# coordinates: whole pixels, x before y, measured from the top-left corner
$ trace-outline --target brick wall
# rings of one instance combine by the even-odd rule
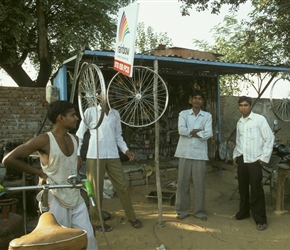
[[[39,130],[44,120],[46,114],[48,102],[45,99],[45,88],[11,87],[4,87],[0,86],[0,148],[4,146],[6,142],[24,142],[33,137]],[[51,126],[50,122],[47,120],[42,130],[42,132],[50,130]]]

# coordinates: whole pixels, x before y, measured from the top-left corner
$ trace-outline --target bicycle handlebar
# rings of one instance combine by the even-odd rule
[[[43,185],[29,186],[11,187],[4,187],[4,192],[9,192],[26,191],[32,190],[49,189],[66,188],[82,188],[83,186],[83,184],[81,183],[79,184],[59,184],[53,185],[47,184]]]
[[[40,190],[40,189],[44,190],[45,198],[45,203],[47,203],[47,195],[48,189],[70,188],[79,188],[85,190],[91,202],[93,207],[95,207],[95,203],[92,196],[93,196],[93,192],[90,183],[87,179],[81,180],[81,178],[76,174],[72,175],[70,175],[67,180],[69,184],[48,184],[32,186],[9,187],[4,187],[4,193],[11,192],[25,191],[34,190]],[[80,181],[84,181],[81,184]]]

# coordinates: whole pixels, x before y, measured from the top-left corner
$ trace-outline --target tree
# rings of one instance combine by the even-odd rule
[[[136,48],[136,53],[146,53],[150,52],[158,47],[159,43],[160,44],[164,45],[168,47],[173,46],[172,39],[168,37],[166,32],[155,33],[153,28],[149,25],[145,31],[145,24],[142,22],[140,22],[137,27]]]
[[[275,39],[280,41],[279,45],[283,47],[277,50],[282,51],[284,57],[286,58],[285,63],[286,63],[289,57],[290,51],[290,15],[289,17],[290,9],[290,0],[249,0],[255,10],[249,15],[250,21],[244,24],[250,27],[249,32],[249,38],[256,37],[257,31],[260,37],[255,39],[256,41],[259,40],[262,44],[262,40],[265,39],[269,41],[274,41]],[[197,11],[203,11],[210,8],[212,13],[217,14],[219,13],[220,9],[223,5],[230,5],[232,14],[240,5],[247,2],[247,0],[180,0],[182,4],[181,11],[182,15],[190,15],[189,11],[194,6]],[[277,54],[274,58],[279,57],[281,60],[281,54]]]
[[[286,0],[252,0],[252,4],[255,10],[249,15],[251,19],[248,25],[250,25],[253,32],[260,30],[260,39],[265,39],[269,41],[278,41],[278,47],[272,47],[274,51],[278,52],[275,57],[278,63],[289,64],[290,44],[290,15],[289,17],[290,9],[290,1]]]
[[[24,86],[45,87],[55,66],[74,54],[85,45],[95,49],[112,49],[112,44],[115,34],[117,28],[116,23],[116,15],[120,7],[124,6],[130,2],[129,0],[120,0],[116,1],[104,0],[84,0],[80,1],[62,0],[1,0],[0,5],[0,67],[6,71],[19,86]],[[26,59],[30,60],[38,71],[38,75],[36,80],[31,79],[22,67],[23,64]]]
[[[180,0],[178,1],[182,3],[181,11],[182,15],[190,15],[189,10],[193,8],[194,6],[197,11],[203,11],[207,9],[211,9],[212,14],[217,14],[221,11],[220,10],[223,5],[230,5],[233,11],[238,9],[239,5],[244,3],[248,1],[246,0]]]
[[[226,16],[223,22],[213,27],[215,42],[213,46],[208,45],[207,42],[195,40],[194,43],[199,47],[210,52],[220,55],[220,60],[229,62],[246,63],[262,65],[278,65],[286,63],[283,53],[284,50],[282,41],[265,35],[266,30],[261,27],[258,29],[252,25],[252,21],[247,22],[244,20],[238,22],[235,16]],[[260,93],[262,89],[262,84],[269,74],[263,73],[265,74],[256,74],[256,82],[253,79],[254,74],[221,76],[221,90],[223,94],[230,95],[236,94],[240,91],[239,84],[242,81],[247,89],[251,84],[256,89],[257,93]],[[255,82],[259,84],[254,85]]]

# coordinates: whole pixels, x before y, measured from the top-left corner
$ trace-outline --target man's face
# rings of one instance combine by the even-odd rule
[[[244,101],[238,104],[239,106],[239,110],[243,117],[248,117],[251,111],[251,106],[248,102]]]
[[[75,129],[77,127],[77,123],[79,119],[77,116],[76,112],[74,108],[70,109],[68,113],[67,112],[66,116],[63,116],[63,121],[64,126],[68,129]]]
[[[197,95],[197,96],[190,97],[189,102],[191,105],[192,103],[192,107],[195,108],[201,108],[201,107],[203,104],[203,98],[201,96]]]

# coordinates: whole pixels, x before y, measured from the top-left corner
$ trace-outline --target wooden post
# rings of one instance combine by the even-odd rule
[[[158,221],[159,225],[162,225],[162,194],[160,178],[159,161],[159,121],[156,121],[155,124],[155,158],[154,156],[156,179],[157,194],[158,204]],[[158,92],[157,83],[157,78],[155,75],[154,84],[153,92],[154,98],[154,107],[155,119],[159,118],[158,117],[158,95],[157,90]],[[154,70],[158,75],[158,61],[154,59]]]
[[[284,209],[284,189],[286,176],[290,175],[290,166],[287,164],[285,163],[281,163],[283,164],[278,164],[278,173],[277,188],[276,207],[275,213],[278,214],[283,214],[288,212],[288,211]]]

